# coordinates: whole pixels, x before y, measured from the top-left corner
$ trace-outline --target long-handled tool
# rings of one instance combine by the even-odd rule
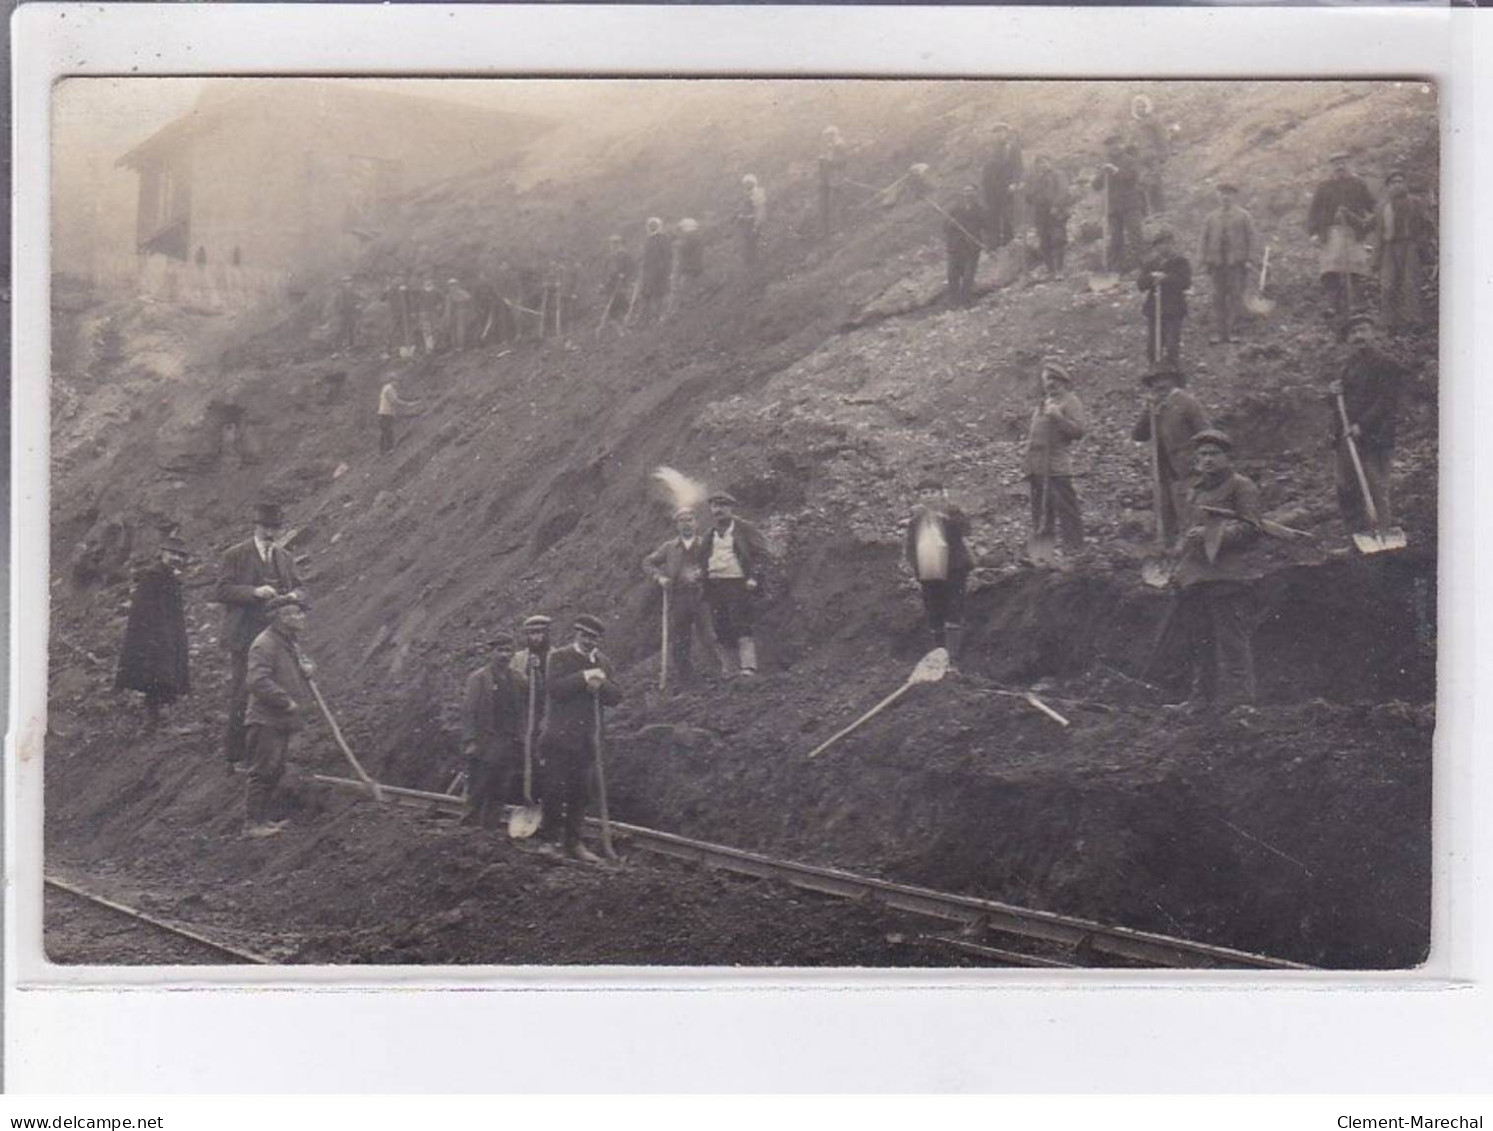
[[[670,640],[670,590],[664,587],[663,592],[659,690],[663,691],[667,689]]]
[[[1111,232],[1111,175],[1109,169],[1104,169],[1104,197],[1102,265],[1104,270],[1099,273],[1091,273],[1088,279],[1088,286],[1091,291],[1098,292],[1111,290],[1119,283],[1118,276],[1110,262]]]
[[[384,794],[378,783],[371,778],[353,753],[314,679],[307,676],[306,681],[319,707],[331,730],[337,744],[357,776],[370,790],[375,800],[381,802],[385,800]]]
[[[943,679],[949,669],[949,654],[945,648],[936,648],[921,659],[907,679],[900,687],[854,721],[833,735],[810,752],[807,757],[813,758],[881,712],[914,686],[923,683],[937,682]]]
[[[614,861],[618,859],[613,845],[606,782],[603,747],[603,732],[602,709],[600,690],[593,692],[594,738],[595,764],[597,779],[599,814],[603,854],[608,859]]]
[[[1289,540],[1302,539],[1316,539],[1316,533],[1288,526],[1265,518],[1253,519],[1247,518],[1225,508],[1201,504],[1198,509],[1209,514],[1245,522],[1254,526],[1263,533],[1273,537]]]
[[[633,316],[640,291],[642,279],[642,271],[639,270],[623,320],[623,327],[631,326]]]
[[[1268,315],[1275,310],[1275,301],[1265,296],[1265,290],[1268,278],[1271,254],[1271,246],[1267,244],[1262,257],[1261,268],[1256,293],[1246,297],[1245,304],[1251,313],[1262,316]]]
[[[1353,541],[1361,553],[1369,554],[1404,548],[1407,544],[1406,533],[1399,527],[1384,527],[1373,499],[1352,433],[1343,395],[1338,392],[1336,399],[1343,435],[1361,492],[1367,515],[1374,528],[1373,532],[1352,532]]]
[[[1167,488],[1161,475],[1161,441],[1159,433],[1157,408],[1152,404],[1149,411],[1149,419],[1151,435],[1151,471],[1153,502],[1155,513],[1155,538],[1157,552],[1143,561],[1141,569],[1143,583],[1156,588],[1164,588],[1169,585],[1175,565],[1166,555],[1165,513],[1168,501]]]
[[[1050,493],[1051,473],[1051,451],[1047,448],[1044,452],[1044,470],[1041,476],[1038,523],[1028,539],[1027,552],[1028,559],[1035,565],[1042,568],[1048,568],[1055,564],[1055,551],[1052,526],[1052,510]]]
[[[542,822],[542,810],[533,801],[533,743],[536,727],[537,685],[538,662],[531,654],[528,675],[528,708],[524,740],[524,767],[523,782],[524,804],[514,808],[510,814],[508,824],[508,834],[511,839],[521,840],[530,838],[537,833]]]
[[[594,336],[599,337],[606,324],[619,293],[623,280],[619,277],[608,296],[607,300],[603,305],[601,316],[595,329]]]

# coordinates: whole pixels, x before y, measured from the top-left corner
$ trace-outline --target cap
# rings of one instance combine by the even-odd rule
[[[1362,325],[1375,326],[1376,321],[1373,315],[1363,312],[1358,312],[1350,315],[1342,322],[1340,329],[1340,336],[1346,340],[1347,335],[1355,326]]]
[[[750,173],[742,176],[742,184],[746,186],[756,186],[758,182],[756,176]]]
[[[1206,429],[1195,434],[1192,438],[1192,443],[1195,448],[1206,446],[1214,446],[1226,451],[1232,451],[1233,443],[1228,434],[1218,429]]]
[[[713,493],[709,496],[708,502],[713,503],[717,502],[735,505],[737,501],[733,495],[727,491],[720,490]]]
[[[646,222],[646,230],[650,233],[656,233],[662,231],[663,223],[660,217],[649,217]]]
[[[264,608],[266,612],[273,613],[284,608],[294,607],[304,611],[309,609],[309,603],[299,593],[294,592],[287,594],[279,595],[267,601]]]
[[[540,614],[528,616],[522,623],[522,627],[526,630],[535,629],[549,629],[552,624],[552,617]]]
[[[1041,361],[1041,372],[1071,383],[1071,378],[1067,370],[1060,360],[1049,356]]]
[[[589,614],[583,614],[576,617],[573,627],[578,631],[585,631],[599,638],[605,635],[605,627],[599,618]]]
[[[1174,234],[1169,228],[1160,228],[1151,236],[1150,243],[1153,246],[1174,238]]]
[[[172,535],[163,539],[159,548],[161,552],[170,552],[190,558],[191,554],[186,544],[180,537]]]
[[[271,502],[261,502],[255,506],[255,517],[254,521],[258,524],[277,527],[283,525],[283,513],[279,504]]]
[[[681,506],[675,510],[673,516],[676,520],[685,516],[694,517],[696,512],[693,508],[686,506]]]
[[[1143,93],[1137,93],[1132,99],[1132,108],[1139,108],[1148,113],[1152,110],[1153,104],[1149,96]]]
[[[1402,171],[1397,169],[1390,172],[1386,178],[1386,184],[1398,181],[1402,182],[1406,181],[1406,174]]]
[[[1237,186],[1230,182],[1223,182],[1217,185],[1217,191],[1228,194],[1236,194],[1240,191]]]
[[[488,646],[491,650],[501,647],[513,648],[516,644],[516,639],[513,634],[505,631],[501,631],[494,634],[488,641]]]
[[[1180,387],[1186,384],[1185,374],[1181,370],[1174,367],[1161,367],[1145,374],[1141,379],[1143,385],[1149,387],[1159,381],[1168,380]]]

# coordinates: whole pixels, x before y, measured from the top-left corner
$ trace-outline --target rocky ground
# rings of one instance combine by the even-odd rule
[[[210,586],[215,556],[246,532],[250,503],[268,493],[286,504],[315,605],[308,642],[350,741],[382,779],[440,790],[458,766],[454,707],[484,638],[529,611],[601,613],[630,698],[614,720],[614,812],[621,818],[721,841],[1326,965],[1404,966],[1424,954],[1429,904],[1429,795],[1435,648],[1436,338],[1399,344],[1414,373],[1394,475],[1410,551],[1368,560],[1349,556],[1333,502],[1321,387],[1337,349],[1322,319],[1302,223],[1321,154],[1351,143],[1366,170],[1400,160],[1435,169],[1434,97],[1416,84],[1281,84],[1155,88],[1159,108],[1181,127],[1169,222],[1192,248],[1214,177],[1237,179],[1272,250],[1274,310],[1232,347],[1205,346],[1206,284],[1199,284],[1183,350],[1193,387],[1237,443],[1273,514],[1319,537],[1258,555],[1260,710],[1251,716],[1180,722],[1158,706],[1178,686],[1175,655],[1151,653],[1167,600],[1138,582],[1149,533],[1146,450],[1132,443],[1145,334],[1131,286],[1094,291],[1093,194],[1075,211],[1070,275],[1057,282],[987,263],[973,310],[942,310],[939,218],[923,204],[867,198],[828,244],[811,239],[816,130],[776,124],[836,119],[852,143],[852,178],[889,185],[913,159],[932,162],[943,190],[972,176],[985,121],[1002,115],[1080,174],[1129,92],[1053,87],[1039,103],[1006,86],[915,85],[854,100],[830,86],[751,94],[770,129],[725,130],[732,103],[713,83],[671,119],[565,131],[501,182],[478,175],[424,193],[358,269],[370,285],[411,256],[454,269],[492,250],[563,239],[587,256],[620,216],[696,214],[712,235],[708,283],[673,321],[619,338],[592,335],[600,297],[584,289],[567,340],[404,363],[369,352],[333,357],[316,332],[326,295],[251,317],[179,310],[59,287],[54,359],[52,708],[46,770],[49,853],[90,875],[108,870],[241,929],[284,928],[299,961],[610,962],[896,965],[933,961],[906,926],[747,883],[633,863],[617,874],[557,865],[473,834],[303,788],[291,831],[268,846],[235,838],[240,783],[223,774],[216,747],[225,674]],[[762,614],[763,679],[663,698],[654,692],[659,598],[636,564],[669,527],[649,474],[663,463],[733,491],[771,537],[778,563]],[[813,763],[807,750],[903,681],[926,644],[898,545],[913,482],[937,469],[974,519],[975,577],[965,678],[924,688]],[[132,701],[109,690],[128,594],[127,563],[169,518],[202,555],[188,577],[195,693],[174,712],[182,732],[142,739]],[[1090,546],[1071,574],[1022,567],[1027,505],[1017,463],[1041,354],[1064,352],[1094,424],[1079,455]],[[750,168],[770,187],[773,220],[757,272],[738,271],[727,223],[738,172]],[[375,392],[392,369],[429,405],[389,457],[377,454]],[[226,403],[244,413],[246,445],[215,455],[212,424]],[[1071,719],[1064,729],[1005,691],[1032,688]],[[311,735],[303,757],[319,769],[338,764],[329,738]]]

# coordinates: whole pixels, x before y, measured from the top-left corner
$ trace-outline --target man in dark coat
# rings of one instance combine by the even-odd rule
[[[703,237],[698,223],[694,218],[687,217],[680,220],[677,226],[677,236],[673,242],[674,258],[671,273],[669,311],[676,311],[685,300],[698,294],[705,269]]]
[[[1131,142],[1136,146],[1141,174],[1141,186],[1146,214],[1154,214],[1165,209],[1164,169],[1170,154],[1170,139],[1168,131],[1156,115],[1150,98],[1144,94],[1136,94],[1131,101],[1129,132]]]
[[[951,660],[957,660],[962,650],[963,612],[971,559],[965,543],[970,523],[961,508],[950,502],[943,481],[930,477],[919,482],[917,488],[919,499],[909,518],[904,547],[906,558],[918,582],[934,646],[947,648]]]
[[[149,734],[158,728],[162,709],[190,691],[188,643],[180,577],[190,557],[184,542],[173,534],[162,541],[158,561],[146,567],[136,577],[114,685],[116,690],[143,691],[147,718],[146,730]]]
[[[993,146],[982,170],[986,224],[987,245],[992,249],[999,249],[1015,236],[1015,188],[1022,181],[1024,165],[1020,143],[1011,126],[999,121],[992,128],[994,139]]]
[[[1340,319],[1352,313],[1358,301],[1354,286],[1367,278],[1369,268],[1363,242],[1373,224],[1374,200],[1366,184],[1350,170],[1348,153],[1340,152],[1330,158],[1331,174],[1314,192],[1308,211],[1307,230],[1313,241],[1321,245],[1320,278],[1329,299],[1331,313]]]
[[[545,703],[540,735],[545,769],[542,832],[549,840],[562,836],[564,849],[573,859],[599,864],[600,859],[585,846],[580,837],[589,796],[589,778],[605,723],[605,707],[619,703],[624,695],[614,679],[612,662],[598,648],[605,630],[598,618],[584,614],[574,621],[575,638],[572,644],[548,654]]]
[[[637,266],[633,256],[626,250],[621,235],[612,235],[609,239],[608,260],[603,292],[606,305],[605,322],[620,326],[626,318],[630,305],[637,272]]]
[[[1405,175],[1395,170],[1386,180],[1387,197],[1375,211],[1373,228],[1375,265],[1380,284],[1380,325],[1387,332],[1393,333],[1403,328],[1418,328],[1422,320],[1420,288],[1422,281],[1422,258],[1431,242],[1432,225],[1422,202],[1410,194]]]
[[[307,681],[315,669],[297,645],[304,628],[306,604],[298,594],[286,594],[265,602],[270,625],[256,636],[248,651],[247,668],[248,701],[246,722],[249,771],[246,798],[246,836],[261,837],[277,834],[285,822],[271,820],[273,794],[284,773],[289,745],[294,734],[303,728],[315,697]]]
[[[1167,366],[1174,369],[1180,365],[1180,347],[1183,324],[1187,315],[1187,293],[1191,286],[1192,274],[1190,261],[1176,250],[1172,232],[1164,228],[1151,239],[1152,253],[1137,276],[1137,287],[1146,295],[1141,309],[1146,321],[1148,362],[1154,367],[1162,358]],[[1156,302],[1160,298],[1159,335]]]
[[[1062,278],[1068,238],[1067,227],[1071,210],[1071,199],[1067,183],[1060,171],[1055,168],[1046,154],[1039,154],[1035,159],[1034,169],[1026,185],[1026,196],[1032,212],[1032,220],[1038,237],[1040,253],[1050,278]]]
[[[673,254],[671,237],[664,229],[662,219],[651,216],[646,223],[646,235],[643,249],[641,283],[639,290],[640,307],[638,313],[640,323],[654,322],[662,315],[669,292]]]
[[[1164,540],[1169,544],[1193,525],[1190,509],[1194,455],[1192,448],[1193,437],[1211,427],[1211,423],[1198,398],[1185,389],[1185,377],[1179,370],[1164,366],[1147,374],[1142,380],[1148,392],[1148,402],[1132,433],[1135,442],[1154,442],[1157,468],[1163,489],[1159,519]]]
[[[754,677],[758,668],[753,625],[755,617],[754,602],[761,596],[768,555],[766,541],[752,523],[734,516],[735,499],[729,492],[717,491],[709,499],[714,524],[704,537],[703,556],[706,564],[705,599],[711,610],[713,627],[723,653],[722,661],[725,674],[730,675],[730,654],[737,651],[741,677]]]
[[[552,618],[542,614],[528,616],[523,622],[521,632],[522,647],[513,655],[510,665],[524,699],[523,741],[527,743],[537,760],[539,753],[539,728],[545,700],[545,676],[551,645]]]
[[[465,688],[462,716],[462,744],[467,759],[469,822],[485,828],[498,827],[506,802],[518,803],[522,797],[522,762],[525,701],[525,684],[512,669],[516,641],[511,633],[501,632],[490,641],[490,661],[469,674]]]
[[[1065,550],[1074,554],[1083,548],[1082,519],[1073,483],[1072,449],[1086,432],[1087,424],[1083,406],[1071,387],[1071,379],[1065,366],[1053,357],[1043,360],[1041,372],[1042,398],[1031,419],[1025,454],[1025,471],[1030,482],[1033,529],[1039,535],[1049,537],[1056,532]]]
[[[676,535],[663,543],[643,559],[643,570],[667,593],[670,642],[670,656],[676,685],[684,689],[694,683],[693,639],[697,633],[703,636],[705,627],[704,581],[705,577],[704,539],[698,535],[695,511],[686,507],[675,512]]]
[[[1106,268],[1113,272],[1126,270],[1129,265],[1128,256],[1138,248],[1141,224],[1144,216],[1144,196],[1140,181],[1140,169],[1135,145],[1121,145],[1121,140],[1117,135],[1109,138],[1107,159],[1093,182],[1093,187],[1104,194],[1108,237]]]
[[[1328,389],[1334,447],[1336,493],[1340,512],[1349,532],[1367,532],[1372,529],[1343,431],[1336,398],[1341,393],[1362,468],[1381,526],[1391,524],[1389,478],[1394,449],[1401,386],[1406,375],[1403,365],[1379,348],[1373,318],[1366,313],[1351,315],[1343,330],[1350,350]]]
[[[1232,342],[1234,331],[1243,314],[1243,297],[1249,268],[1254,258],[1257,241],[1251,213],[1238,205],[1238,189],[1232,183],[1218,185],[1219,206],[1205,218],[1201,242],[1201,261],[1211,279],[1214,311],[1214,331],[1209,341],[1214,344]]]
[[[974,284],[982,247],[979,234],[985,227],[986,215],[979,203],[977,188],[969,184],[946,216],[944,227],[947,256],[947,293],[950,305],[956,307],[969,307],[974,300]]]
[[[256,509],[253,537],[231,547],[223,557],[215,594],[217,601],[225,606],[221,645],[230,655],[230,694],[225,746],[230,771],[245,758],[245,711],[248,703],[247,676],[248,653],[252,642],[269,624],[267,605],[275,597],[297,591],[300,583],[296,565],[288,551],[275,544],[284,523],[279,504],[261,502]]]
[[[1174,583],[1178,587],[1176,618],[1187,644],[1191,679],[1189,697],[1175,708],[1192,711],[1254,704],[1255,694],[1246,552],[1258,538],[1259,492],[1254,483],[1231,469],[1232,440],[1222,431],[1208,429],[1193,437],[1197,471],[1191,498],[1193,524],[1186,530]]]

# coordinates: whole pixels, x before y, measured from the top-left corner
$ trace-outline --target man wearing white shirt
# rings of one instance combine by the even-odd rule
[[[727,491],[717,491],[709,500],[714,524],[704,537],[703,553],[705,561],[705,599],[710,608],[716,636],[727,658],[734,649],[739,655],[740,674],[745,677],[754,676],[758,668],[753,628],[755,599],[761,594],[763,573],[767,558],[766,542],[755,526],[734,516],[735,499]],[[729,675],[729,659],[722,659]]]

